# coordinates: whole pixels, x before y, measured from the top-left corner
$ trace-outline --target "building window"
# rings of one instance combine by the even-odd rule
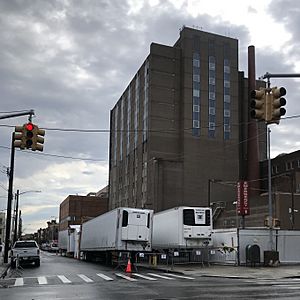
[[[278,166],[277,165],[273,165],[272,168],[272,174],[277,174],[278,172]]]
[[[193,105],[193,112],[200,112],[200,106],[198,105]]]
[[[193,120],[193,128],[200,128],[200,122],[197,120]]]
[[[293,169],[293,164],[290,160],[289,162],[286,162],[286,169],[287,171]]]
[[[193,77],[193,82],[200,82],[200,75],[198,75],[194,74]]]

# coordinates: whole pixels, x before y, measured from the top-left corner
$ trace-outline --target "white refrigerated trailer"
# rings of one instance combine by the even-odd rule
[[[201,207],[177,207],[159,212],[154,214],[153,221],[153,233],[152,246],[154,250],[167,249],[195,249],[210,246],[212,243],[211,237],[212,233],[212,212],[211,208]]]
[[[81,256],[86,260],[98,260],[104,258],[107,262],[111,257],[112,252],[116,253],[123,252],[128,252],[132,253],[150,251],[152,250],[152,236],[153,210],[121,207],[113,210],[99,216],[82,224],[80,247]]]

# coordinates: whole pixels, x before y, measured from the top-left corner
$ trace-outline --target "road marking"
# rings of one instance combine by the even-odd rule
[[[71,283],[71,281],[63,275],[57,275],[57,276],[63,283],[67,284]]]
[[[137,281],[137,279],[135,279],[120,273],[115,273],[115,275],[124,279],[131,281]]]
[[[82,274],[77,274],[80,278],[86,282],[90,283],[95,281],[93,281],[93,280],[86,276]]]
[[[173,278],[172,278],[160,275],[152,273],[148,273],[148,275],[149,275],[160,278],[164,279],[173,280],[175,279]]]
[[[156,278],[152,278],[147,276],[135,273],[132,274],[135,276],[139,277],[149,280],[154,281],[158,280]]]
[[[104,279],[105,280],[109,281],[113,281],[114,279],[107,276],[101,273],[97,273],[96,275]]]
[[[291,285],[285,284],[278,284],[280,285],[276,285],[276,287],[284,288],[293,289],[300,289],[300,287],[298,286]]]
[[[38,281],[38,282],[40,285],[47,284],[47,278],[44,276],[40,276],[42,277],[37,277]]]
[[[191,280],[193,280],[196,279],[191,277],[179,275],[170,273],[166,274],[169,276],[171,276],[177,278],[181,278]]]
[[[24,285],[24,281],[23,278],[16,278],[14,286],[23,286]]]

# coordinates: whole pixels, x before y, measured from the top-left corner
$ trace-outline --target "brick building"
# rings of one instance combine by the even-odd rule
[[[120,206],[152,208],[157,211],[181,205],[194,206],[220,205],[225,202],[226,209],[230,211],[235,209],[233,202],[236,198],[236,181],[247,178],[247,146],[249,113],[248,104],[248,82],[243,73],[238,71],[238,40],[185,27],[180,31],[180,36],[173,46],[151,43],[150,53],[125,90],[111,112],[110,133],[109,205],[110,209]],[[265,129],[264,124],[258,124],[259,149],[259,159],[263,160],[266,156]]]
[[[69,225],[80,225],[84,221],[102,214],[108,211],[108,200],[107,193],[104,189],[98,192],[99,196],[96,197],[97,193],[91,193],[86,196],[70,195],[60,204],[59,217],[59,231],[68,229]]]

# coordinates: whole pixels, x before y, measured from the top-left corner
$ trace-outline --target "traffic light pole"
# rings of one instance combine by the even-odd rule
[[[5,119],[15,117],[27,115],[29,115],[29,120],[31,123],[32,115],[34,115],[34,111],[32,108],[31,110],[23,112],[18,113],[14,113],[0,116],[0,119]]]
[[[10,243],[11,220],[11,214],[13,195],[13,184],[14,164],[15,151],[14,142],[14,135],[15,133],[13,131],[12,135],[11,156],[10,168],[9,173],[9,181],[8,196],[7,207],[6,228],[5,242],[4,255],[4,263],[8,263],[8,254]]]
[[[268,88],[270,88],[270,78],[298,78],[300,77],[300,73],[288,74],[276,73],[272,73],[266,72],[266,74],[265,74],[258,79],[267,79]]]
[[[273,215],[272,198],[272,194],[271,175],[271,165],[270,146],[270,135],[271,131],[269,127],[267,127],[267,143],[268,163],[268,198],[269,218],[269,238],[270,250],[272,251],[274,246],[273,245]]]

